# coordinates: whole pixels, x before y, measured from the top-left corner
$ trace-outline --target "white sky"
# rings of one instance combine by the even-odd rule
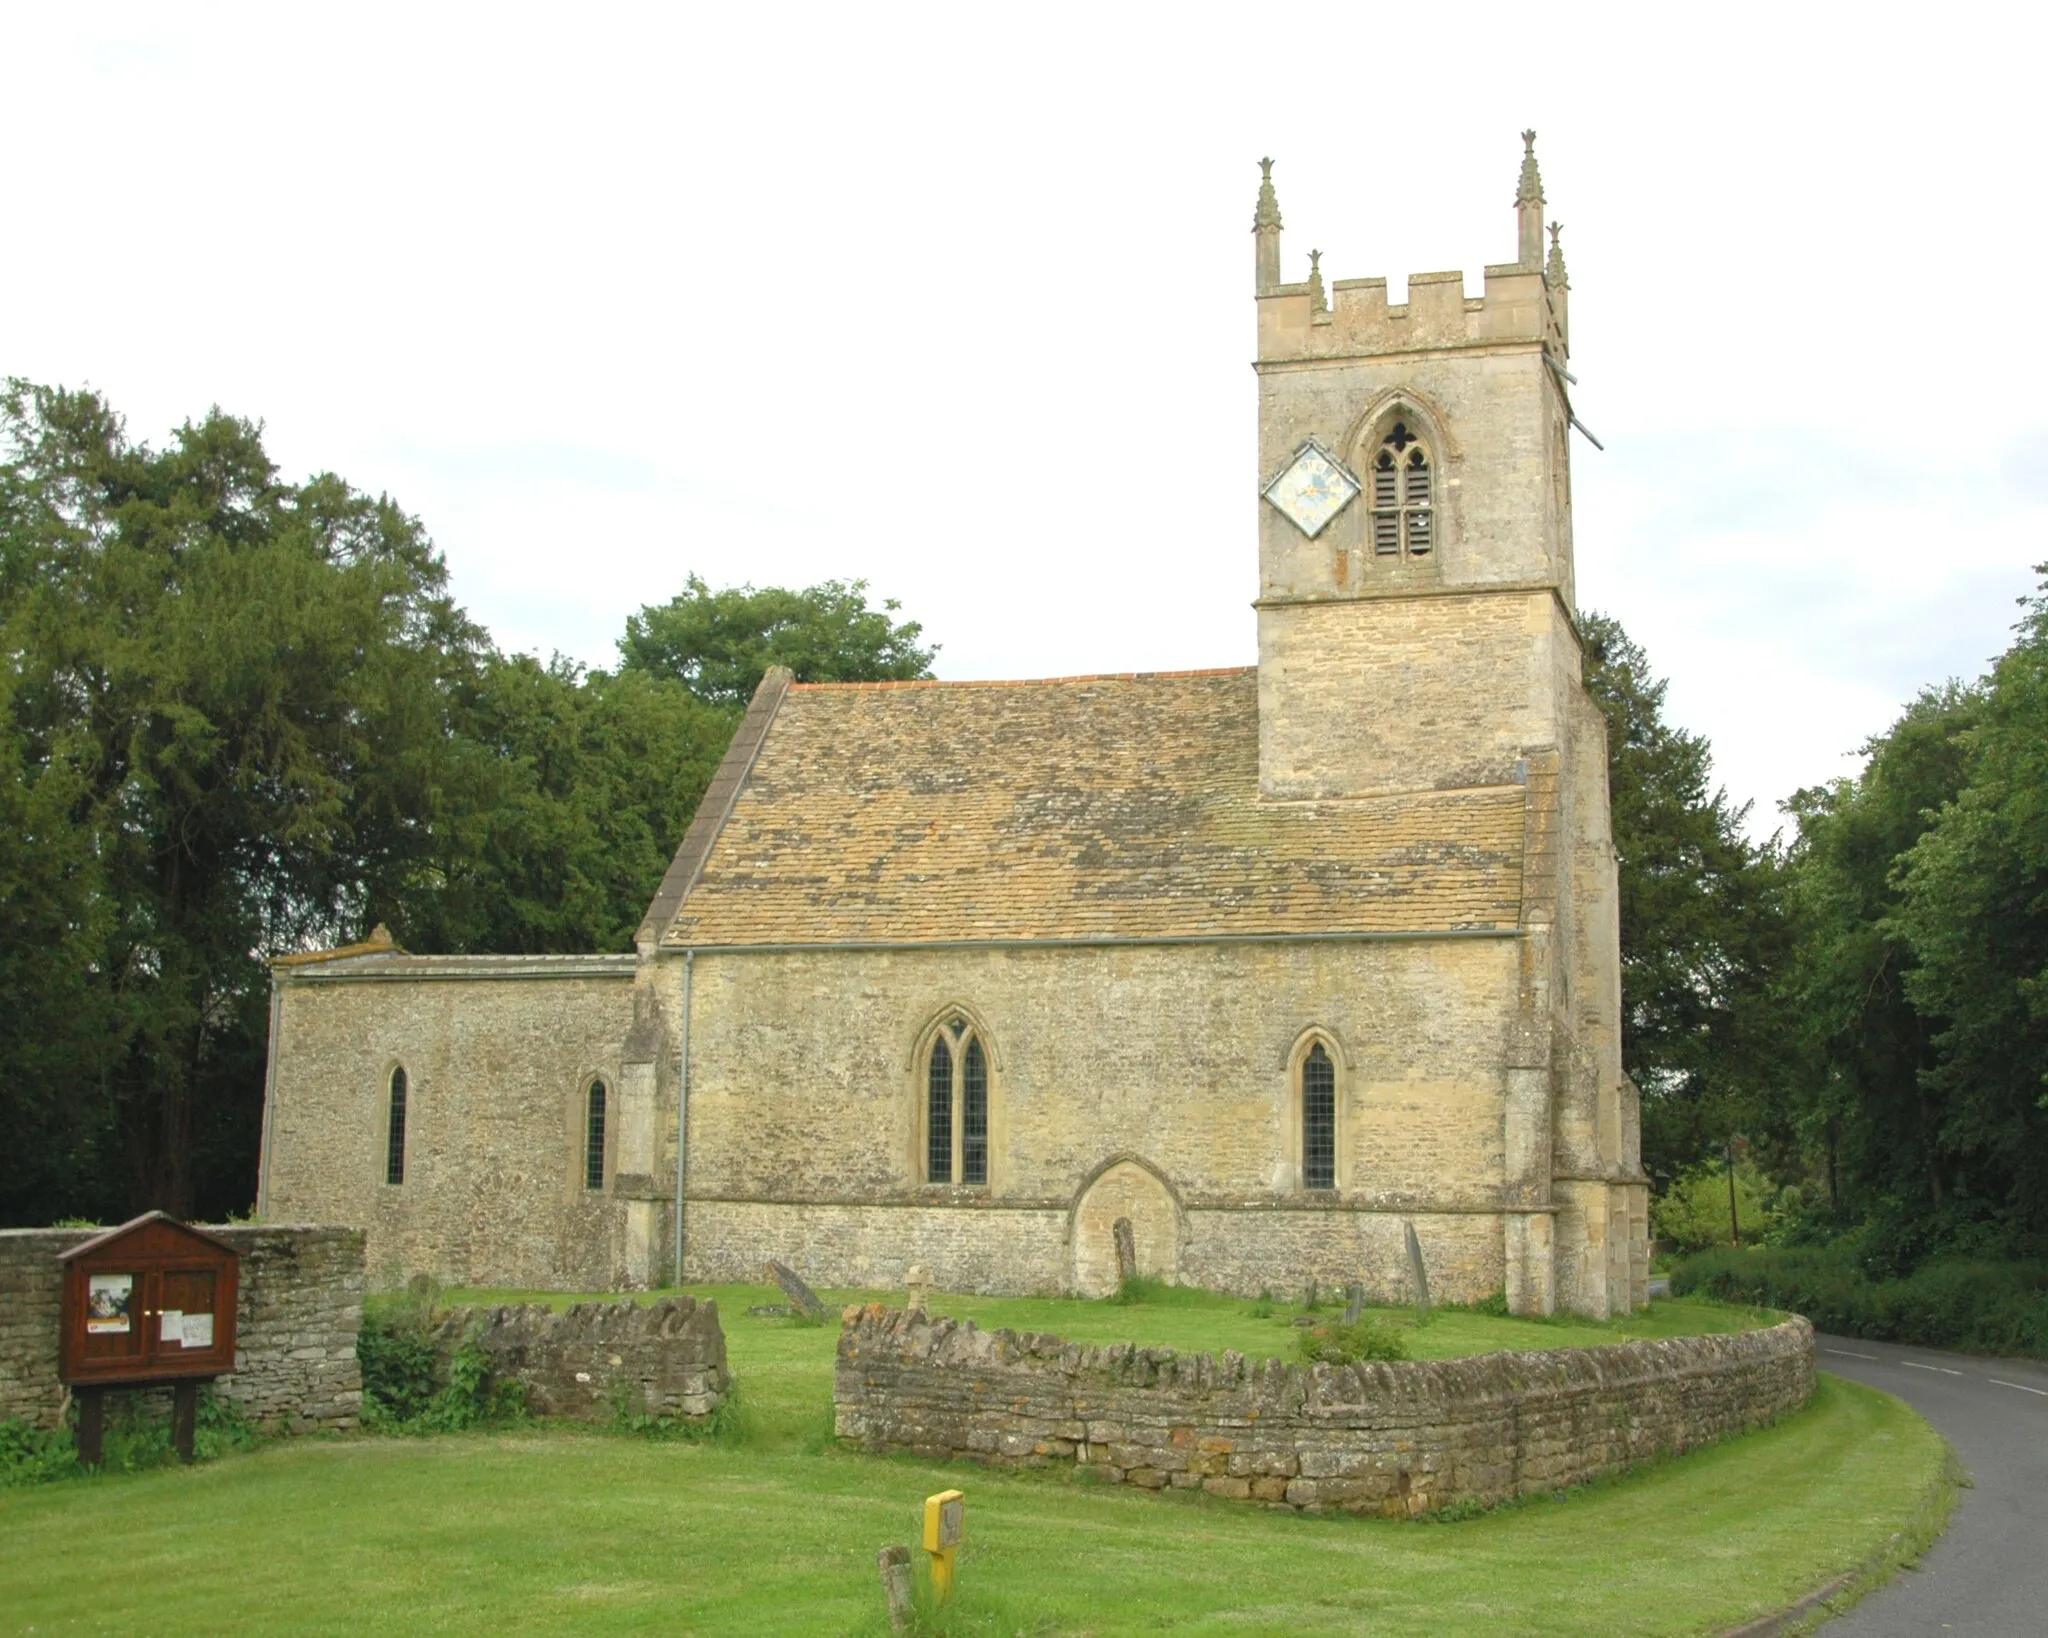
[[[1519,129],[1531,124],[1572,273],[1576,407],[1608,447],[1574,446],[1581,603],[1619,616],[1669,680],[1672,718],[1711,737],[1721,775],[1766,832],[1790,789],[1836,775],[1920,686],[1979,671],[2003,646],[2048,545],[2048,415],[2038,281],[2048,278],[2038,72],[2047,24],[2019,5],[1240,8],[1106,7],[32,7],[0,10],[11,159],[0,244],[0,373],[102,389],[148,442],[212,404],[258,419],[288,476],[328,468],[419,513],[449,560],[456,595],[505,645],[606,663],[627,614],[699,573],[714,584],[864,577],[940,640],[942,677],[1018,676],[1250,663],[1256,570],[1251,216],[1261,153],[1275,156],[1289,279],[1318,245],[1333,279],[1462,266],[1476,295],[1483,264],[1512,257]]]

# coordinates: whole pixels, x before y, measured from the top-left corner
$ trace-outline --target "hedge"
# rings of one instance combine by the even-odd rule
[[[1829,1247],[1718,1248],[1684,1259],[1672,1272],[1673,1295],[1699,1295],[1804,1314],[1820,1330],[1844,1335],[1982,1353],[2048,1357],[2048,1264],[1957,1260],[1928,1263],[1905,1277],[1872,1280],[1857,1262],[1853,1246]]]

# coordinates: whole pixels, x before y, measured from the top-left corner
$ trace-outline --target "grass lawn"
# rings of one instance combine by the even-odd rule
[[[1293,1516],[1185,1494],[1143,1495],[1055,1474],[1005,1474],[840,1451],[829,1438],[830,1367],[837,1329],[745,1314],[768,1290],[717,1288],[744,1412],[729,1439],[699,1444],[552,1428],[419,1439],[296,1440],[203,1466],[0,1492],[0,1628],[9,1631],[265,1632],[885,1633],[874,1550],[914,1540],[921,1497],[954,1484],[968,1492],[968,1540],[953,1631],[1006,1634],[1216,1633],[1708,1634],[1784,1603],[1875,1555],[1895,1530],[1924,1540],[1946,1452],[1930,1428],[1895,1399],[1825,1376],[1810,1409],[1774,1428],[1601,1485],[1449,1525]],[[1292,1340],[1284,1311],[1254,1319],[1246,1302],[1172,1292],[1139,1306],[944,1297],[943,1311],[1076,1337],[1284,1353]],[[1523,1347],[1755,1324],[1745,1311],[1671,1302],[1624,1326],[1536,1325],[1444,1312],[1409,1339],[1419,1357],[1501,1346],[1500,1325]]]

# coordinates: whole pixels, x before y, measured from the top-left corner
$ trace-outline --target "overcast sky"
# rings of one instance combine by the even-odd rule
[[[1256,657],[1252,217],[1261,154],[1275,156],[1289,280],[1319,246],[1328,278],[1405,274],[1512,259],[1519,129],[1531,124],[1571,271],[1576,407],[1607,447],[1574,443],[1580,601],[1619,617],[1670,681],[1670,715],[1713,740],[1719,775],[1768,832],[1790,790],[1853,770],[1853,751],[1923,685],[1978,673],[2003,646],[2048,545],[2048,411],[2044,383],[2041,13],[1957,4],[1923,7],[891,7],[11,7],[0,13],[11,153],[0,265],[0,373],[102,389],[147,442],[214,404],[257,420],[289,476],[327,468],[418,513],[448,559],[457,597],[507,646],[608,664],[626,615],[698,573],[714,584],[863,578],[927,627],[946,678],[1234,665]]]

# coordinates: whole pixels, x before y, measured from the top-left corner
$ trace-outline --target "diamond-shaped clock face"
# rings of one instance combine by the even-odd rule
[[[1320,446],[1310,440],[1299,449],[1290,463],[1266,488],[1263,496],[1310,539],[1314,539],[1360,490],[1361,484]]]

